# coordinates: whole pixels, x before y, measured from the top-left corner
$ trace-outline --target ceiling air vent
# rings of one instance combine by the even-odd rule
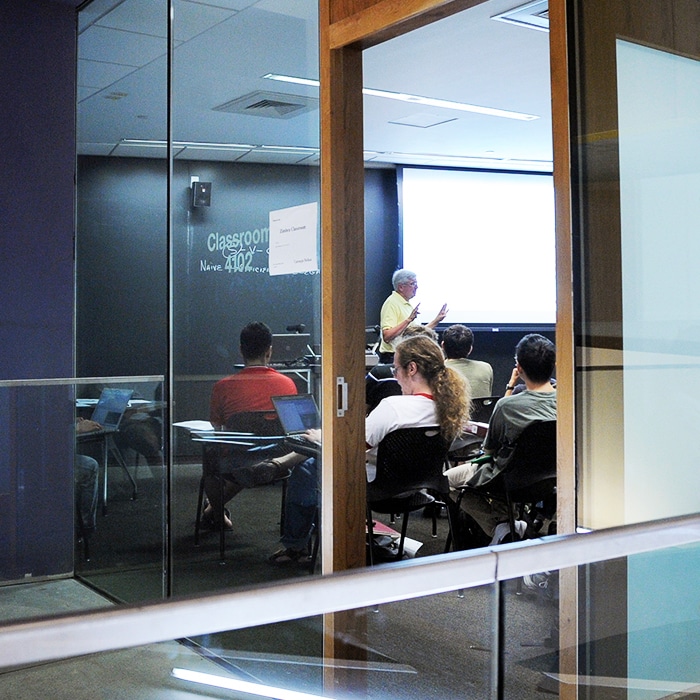
[[[287,119],[309,111],[317,107],[317,99],[304,96],[264,91],[257,91],[215,107],[214,111],[265,117],[279,119]]]

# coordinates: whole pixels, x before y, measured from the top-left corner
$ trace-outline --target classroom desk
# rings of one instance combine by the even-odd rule
[[[102,430],[77,434],[76,439],[77,446],[89,444],[99,445],[102,453],[101,465],[102,475],[102,513],[104,516],[107,512],[108,486],[108,476],[109,456],[112,455],[115,461],[122,469],[127,476],[132,486],[132,500],[135,500],[137,496],[137,485],[135,479],[129,470],[122,454],[114,441],[114,435],[119,431],[106,431]]]

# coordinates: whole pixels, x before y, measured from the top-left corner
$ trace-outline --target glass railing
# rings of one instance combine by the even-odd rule
[[[166,498],[167,472],[164,454],[166,420],[162,376],[142,376],[0,381],[0,544],[0,584],[32,583],[35,595],[23,584],[21,595],[9,605],[3,619],[33,616],[103,605],[105,599],[127,603],[162,599],[166,593]],[[45,590],[48,581],[67,590],[65,599],[56,608]],[[68,581],[80,581],[96,591],[93,596],[72,598],[67,589],[74,585]]]
[[[16,624],[0,627],[0,696],[26,697],[29,688],[61,699],[106,686],[115,697],[246,697],[299,698],[319,697],[406,698],[543,698],[580,692],[586,697],[668,698],[692,696],[700,683],[700,611],[695,581],[700,555],[700,515],[458,553],[223,594]]]

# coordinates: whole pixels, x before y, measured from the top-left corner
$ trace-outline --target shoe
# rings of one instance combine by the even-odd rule
[[[498,545],[510,540],[510,527],[508,522],[502,522],[497,525],[494,532],[494,535],[489,545]],[[515,527],[516,533],[519,539],[522,539],[527,528],[527,523],[520,520],[515,520]]]
[[[211,514],[205,514],[203,513],[201,517],[201,526],[209,530],[218,531],[220,528],[220,523],[218,519],[213,517]],[[224,512],[225,516],[230,522],[231,518],[231,515],[229,510],[225,507]],[[224,522],[224,530],[229,531],[233,530],[233,524],[230,525]]]
[[[309,558],[308,552],[305,550],[297,550],[290,548],[280,548],[268,558],[268,562],[273,565],[282,566],[297,563],[307,563]]]
[[[552,572],[546,571],[544,572],[537,573],[530,575],[525,575],[523,578],[523,583],[526,588],[533,590],[547,590],[551,573]]]
[[[234,470],[233,475],[236,481],[241,485],[247,488],[268,484],[285,477],[289,476],[290,471],[287,467],[282,467],[270,459],[256,464],[241,467]]]

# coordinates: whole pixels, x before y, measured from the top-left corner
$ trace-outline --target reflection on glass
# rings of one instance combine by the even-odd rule
[[[163,455],[164,435],[164,407],[162,382],[137,382],[79,383],[76,388],[76,428],[75,465],[77,545],[75,555],[75,574],[113,599],[125,602],[155,600],[165,595],[164,565],[165,559],[165,499],[166,469]]]
[[[114,601],[131,602],[160,600],[165,592],[165,464],[163,458],[163,423],[162,378],[132,378],[75,383],[75,379],[9,383],[0,388],[0,415],[4,427],[0,441],[0,499],[2,518],[0,557],[0,583],[9,585],[4,592],[2,621],[101,607]]]
[[[497,697],[526,700],[575,694],[596,697],[625,697],[643,700],[692,696],[697,690],[700,646],[696,588],[692,574],[700,563],[699,544],[669,547],[623,558],[602,560],[567,569],[536,572],[510,580],[378,605],[236,630],[214,629],[210,634],[32,667],[0,674],[0,695],[22,698],[21,688],[52,689],[51,697],[70,698],[98,684],[134,698],[177,692],[219,697],[221,687],[265,697],[304,697],[420,698]],[[34,586],[0,587],[2,603],[16,601],[16,590]],[[187,607],[182,620],[183,630],[192,625],[192,607]],[[64,592],[56,589],[64,604],[71,604]],[[149,623],[149,610],[143,610],[145,628]],[[407,568],[406,575],[419,574],[416,568]],[[290,592],[280,589],[278,600]]]

